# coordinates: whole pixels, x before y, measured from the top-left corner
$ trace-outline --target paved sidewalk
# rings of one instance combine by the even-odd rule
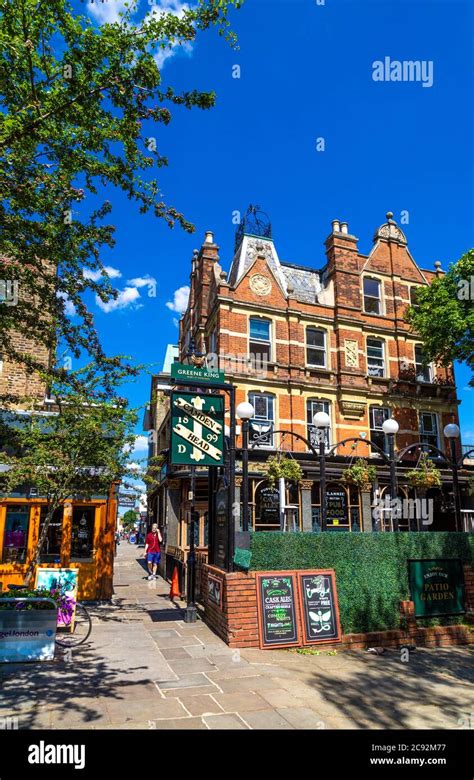
[[[122,542],[116,562],[114,603],[93,608],[93,630],[88,645],[74,651],[70,662],[59,651],[54,662],[38,664],[0,665],[0,717],[18,717],[18,728],[172,729],[417,728],[469,728],[474,726],[474,700],[472,651],[468,648],[418,650],[403,664],[398,651],[389,651],[381,657],[359,652],[340,652],[335,655],[321,649],[320,655],[305,655],[287,651],[231,650],[201,621],[193,625],[183,623],[181,607],[168,601],[169,585],[162,580],[148,583],[140,556],[143,550]]]

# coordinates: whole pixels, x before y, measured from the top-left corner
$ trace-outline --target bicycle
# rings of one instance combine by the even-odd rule
[[[88,611],[84,605],[80,602],[76,602],[74,611],[64,610],[58,609],[58,623],[56,636],[55,640],[56,644],[63,648],[69,648],[78,646],[85,643],[91,634],[92,628],[92,620]],[[12,591],[19,592],[23,590],[27,590],[26,586],[22,585],[11,584],[7,588]]]

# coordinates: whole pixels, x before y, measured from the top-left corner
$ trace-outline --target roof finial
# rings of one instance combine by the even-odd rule
[[[393,212],[389,211],[386,213],[386,217],[389,221],[393,219]]]

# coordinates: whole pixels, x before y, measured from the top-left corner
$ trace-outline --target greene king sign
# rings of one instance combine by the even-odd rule
[[[171,464],[179,465],[220,466],[224,464],[224,397],[219,395],[200,395],[196,393],[183,393],[179,391],[174,391],[171,397]]]

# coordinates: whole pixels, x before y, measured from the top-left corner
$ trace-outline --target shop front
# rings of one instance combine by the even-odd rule
[[[39,567],[78,568],[78,599],[83,600],[98,600],[111,598],[112,592],[114,538],[117,512],[117,504],[114,488],[108,496],[99,496],[89,500],[76,499],[66,503],[55,512],[49,525],[41,553]],[[40,499],[28,499],[12,497],[0,500],[0,590],[6,590],[10,584],[22,584],[36,549],[47,510],[45,502]]]

